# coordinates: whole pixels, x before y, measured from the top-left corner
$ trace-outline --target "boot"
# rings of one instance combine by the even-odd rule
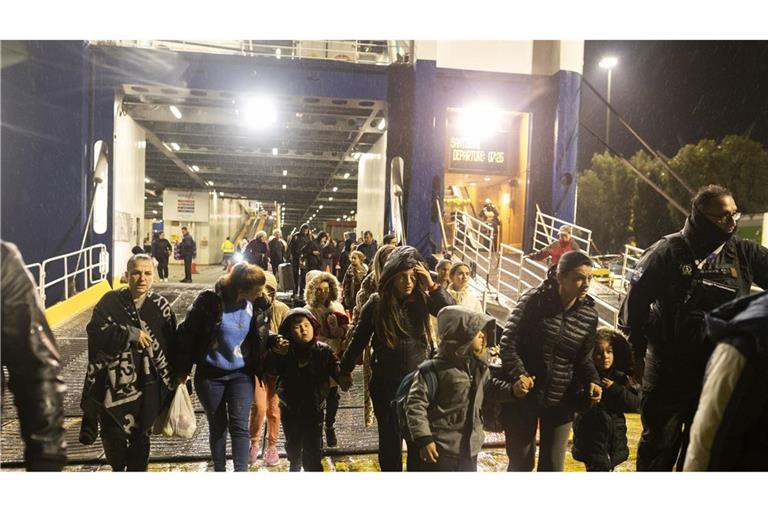
[[[327,426],[325,429],[326,441],[327,447],[332,448],[337,446],[337,439],[334,426]]]

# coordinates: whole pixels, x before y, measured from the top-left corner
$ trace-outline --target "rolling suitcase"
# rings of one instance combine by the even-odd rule
[[[284,292],[292,292],[294,289],[294,282],[292,270],[292,264],[289,262],[279,264],[278,269],[278,274],[277,278],[279,291]]]

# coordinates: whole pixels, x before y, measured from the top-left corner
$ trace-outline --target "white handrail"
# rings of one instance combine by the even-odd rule
[[[584,244],[586,253],[590,255],[591,245],[591,237],[592,231],[582,226],[545,214],[541,211],[538,205],[536,205],[536,218],[533,241],[533,251],[541,250],[557,240],[558,237],[555,235],[561,226],[567,226],[571,227],[571,235],[573,239]],[[542,239],[538,235],[544,237]]]
[[[84,289],[96,283],[106,280],[109,266],[109,254],[105,244],[96,244],[80,250],[49,258],[40,263],[28,264],[26,269],[39,268],[37,291],[45,305],[46,291],[49,287],[64,281],[64,298],[68,300],[70,293],[70,279],[77,280],[78,275],[83,274]],[[62,261],[63,270],[62,275],[52,280],[48,280],[48,265]],[[73,259],[79,256],[84,263],[82,267],[69,271],[69,258]],[[98,277],[94,278],[93,270],[98,268]],[[93,253],[98,250],[98,254]]]

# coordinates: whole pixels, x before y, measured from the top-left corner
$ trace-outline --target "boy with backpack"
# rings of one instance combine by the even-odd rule
[[[438,313],[438,329],[442,342],[435,357],[422,363],[418,370],[405,378],[401,387],[411,381],[407,395],[398,403],[398,395],[395,399],[395,407],[401,407],[404,434],[420,448],[421,471],[476,471],[478,454],[485,439],[481,414],[481,409],[485,400],[508,401],[513,399],[511,384],[491,377],[489,366],[490,361],[486,343],[494,340],[495,320],[489,316],[461,306],[447,306]]]
[[[304,308],[294,308],[287,313],[279,329],[280,338],[268,353],[265,362],[265,372],[278,376],[277,393],[280,399],[281,420],[286,441],[286,449],[291,471],[323,471],[321,460],[323,451],[322,429],[326,399],[330,389],[330,379],[338,379],[340,371],[340,362],[329,346],[319,341],[320,325],[311,312]]]

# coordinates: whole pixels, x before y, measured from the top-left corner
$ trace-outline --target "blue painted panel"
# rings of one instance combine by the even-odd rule
[[[30,41],[24,43],[29,57],[25,61],[2,69],[0,79],[2,83],[2,163],[2,237],[17,244],[27,263],[39,262],[50,257],[79,249],[86,215],[87,161],[83,139],[86,117],[82,109],[85,100],[84,77],[86,70],[85,48],[82,42]]]
[[[579,119],[581,88],[581,75],[577,73],[568,71],[560,71],[557,76],[558,84],[558,100],[557,104],[552,187],[552,215],[559,218],[572,222],[574,218],[578,148]]]

